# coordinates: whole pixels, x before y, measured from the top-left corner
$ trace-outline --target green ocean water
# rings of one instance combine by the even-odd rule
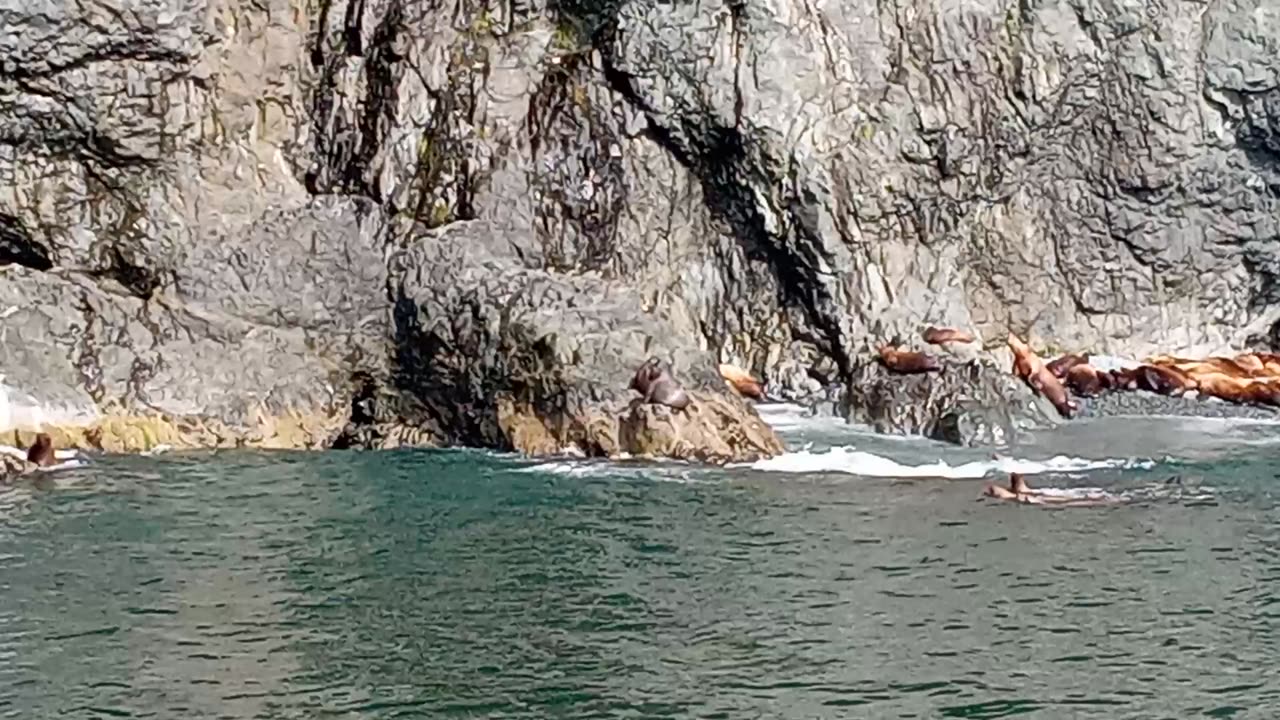
[[[1129,500],[1104,508],[1046,509],[982,500],[978,475],[991,453],[864,436],[834,426],[787,426],[793,454],[774,464],[713,469],[670,463],[536,462],[472,451],[283,453],[231,452],[99,460],[0,491],[0,717],[293,718],[996,718],[1280,717],[1280,539],[1278,427],[1227,428],[1198,445],[1169,431],[1128,421],[1010,452],[1008,458],[1053,468],[1032,477],[1037,485],[1102,487]],[[904,468],[937,462],[954,477],[902,479]]]

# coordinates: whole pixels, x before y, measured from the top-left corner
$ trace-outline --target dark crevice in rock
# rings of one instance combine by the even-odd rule
[[[0,213],[0,265],[16,264],[40,271],[46,271],[52,268],[53,264],[47,248],[33,238],[16,216]]]
[[[591,91],[595,73],[585,54],[562,55],[561,62],[546,74],[530,99],[527,123],[530,133],[531,172],[530,183],[537,190],[535,231],[542,247],[542,258],[547,268],[568,271],[604,269],[618,253],[618,224],[626,208],[627,177],[619,149],[623,142],[612,120],[612,107],[598,102]]]
[[[478,378],[473,371],[491,366],[491,362],[480,356],[489,343],[485,338],[471,338],[466,347],[454,347],[440,330],[424,330],[420,323],[417,305],[407,297],[397,297],[393,310],[394,334],[394,366],[393,384],[397,390],[421,401],[428,421],[437,426],[448,430],[448,442],[459,445],[511,449],[499,429],[491,398],[499,391],[505,389],[499,378]],[[472,328],[481,327],[482,323],[478,320],[467,325]]]
[[[452,222],[474,219],[476,215],[474,204],[476,177],[470,162],[468,149],[459,138],[463,133],[459,125],[474,117],[478,99],[472,82],[452,82],[440,92],[427,91],[431,94],[433,110],[419,142],[417,167],[413,183],[413,218],[427,228],[436,228]],[[470,44],[471,40],[464,40],[461,47],[450,53],[448,78],[464,77],[478,63],[487,64],[487,58],[472,57],[479,54]]]
[[[394,127],[399,68],[404,59],[397,52],[404,13],[403,0],[392,0],[380,17],[367,48],[361,47],[360,39],[363,35],[361,3],[352,3],[348,8],[341,40],[326,58],[326,29],[322,26],[313,46],[312,64],[323,67],[313,103],[317,162],[307,174],[305,183],[312,194],[331,193],[357,194],[379,200],[383,198],[369,169],[389,130]],[[361,104],[363,111],[354,127],[333,125],[339,100],[338,75],[350,56],[365,56],[365,95]],[[327,18],[330,7],[326,1],[320,12]]]
[[[698,177],[711,213],[729,226],[749,257],[767,259],[774,271],[782,296],[778,299],[783,306],[799,306],[817,332],[809,339],[819,350],[834,359],[843,375],[847,375],[851,366],[835,310],[835,301],[813,274],[818,271],[821,240],[813,234],[818,229],[807,226],[804,198],[793,198],[786,213],[792,224],[792,237],[774,237],[767,230],[750,185],[772,189],[780,186],[781,178],[748,148],[746,137],[737,129],[720,126],[682,127],[683,132],[690,140],[687,147],[667,128],[650,121],[648,134]],[[646,104],[631,86],[628,75],[615,69],[606,54],[604,72],[610,86],[639,108],[647,110]]]

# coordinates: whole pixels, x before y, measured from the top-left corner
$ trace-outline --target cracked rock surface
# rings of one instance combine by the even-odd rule
[[[1036,345],[1129,356],[1168,352],[1191,355],[1280,341],[1280,18],[1261,0],[1215,3],[974,0],[817,3],[798,0],[440,2],[433,0],[130,0],[79,2],[8,2],[0,11],[0,379],[8,399],[1,422],[103,423],[107,417],[138,418],[143,446],[162,437],[286,446],[450,444],[516,447],[512,434],[606,453],[600,422],[625,419],[629,373],[650,354],[662,356],[691,389],[728,398],[714,370],[720,361],[746,368],[786,398],[861,380],[869,347],[930,324],[971,329],[990,343],[1012,330]],[[887,430],[914,431],[920,418],[883,419]],[[749,405],[731,403],[743,428],[755,421]],[[885,409],[866,405],[854,418],[889,418]]]

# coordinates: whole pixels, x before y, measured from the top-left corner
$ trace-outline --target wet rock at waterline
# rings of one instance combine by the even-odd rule
[[[962,327],[988,338],[1009,332],[1133,358],[1169,350],[1197,356],[1230,344],[1280,342],[1280,200],[1276,195],[1277,20],[1256,0],[1225,6],[1152,5],[1138,26],[1127,7],[1097,6],[1089,12],[1003,0],[948,9],[908,0],[811,8],[790,1],[664,5],[643,1],[442,7],[432,0],[379,3],[196,0],[181,5],[125,0],[108,11],[92,4],[16,3],[0,25],[0,245],[0,382],[14,414],[72,428],[99,424],[101,442],[128,448],[178,437],[196,444],[289,446],[512,443],[498,423],[497,393],[507,392],[546,419],[621,415],[632,364],[658,351],[690,388],[711,391],[718,362],[744,367],[789,400],[859,377],[856,360],[872,346],[929,325]],[[958,437],[987,437],[1019,401],[1012,395],[957,416]],[[429,255],[430,231],[466,227],[478,255],[465,261]],[[945,413],[920,409],[887,427],[934,426]]]

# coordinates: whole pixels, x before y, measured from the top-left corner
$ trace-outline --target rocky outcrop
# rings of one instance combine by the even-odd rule
[[[228,443],[296,445],[514,444],[499,420],[498,394],[546,419],[622,416],[630,365],[656,352],[693,388],[727,397],[714,375],[717,361],[744,367],[786,398],[861,378],[858,360],[874,342],[930,324],[974,328],[986,339],[1014,331],[1036,343],[1138,357],[1155,351],[1196,355],[1243,343],[1280,344],[1280,58],[1273,47],[1280,21],[1256,0],[1231,5],[974,2],[942,4],[918,0],[817,5],[787,0],[511,4],[253,0],[125,0],[112,4],[17,4],[0,18],[0,367],[8,415],[81,428],[114,417]]]
[[[593,456],[615,456],[621,453],[740,460],[780,453],[781,443],[748,404],[730,394],[707,352],[686,342],[695,332],[691,315],[661,309],[645,312],[642,297],[626,284],[595,273],[564,274],[526,267],[520,262],[519,239],[486,221],[463,221],[426,233],[392,258],[397,353],[393,380],[403,393],[419,399],[431,426],[444,429],[447,442],[548,454],[570,449]],[[638,396],[627,386],[638,365],[656,355],[697,398],[688,412],[663,413],[653,406],[635,407]]]
[[[944,441],[968,446],[1014,444],[1026,431],[1053,425],[1064,420],[1050,403],[1005,369],[998,368],[988,361],[942,358],[940,371],[907,375],[895,374],[876,361],[868,359],[856,361],[843,407],[845,416],[852,422],[867,425],[878,432],[921,435]]]

